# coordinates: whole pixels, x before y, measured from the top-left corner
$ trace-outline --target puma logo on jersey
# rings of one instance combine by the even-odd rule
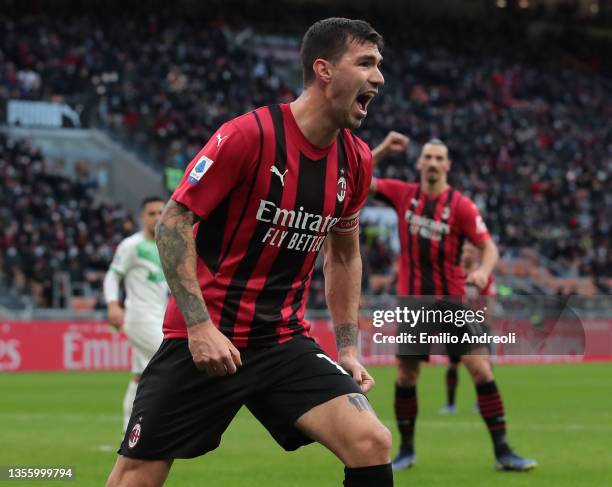
[[[219,147],[224,139],[228,137],[227,135],[225,136],[221,136],[221,134],[219,133],[216,134],[217,142],[217,147]]]
[[[284,188],[284,178],[288,171],[288,169],[286,170],[281,174],[279,170],[276,166],[272,165],[270,169],[271,172],[279,177],[281,181],[281,184]]]

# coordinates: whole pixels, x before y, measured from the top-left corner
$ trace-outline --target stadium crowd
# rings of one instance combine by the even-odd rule
[[[421,144],[434,136],[447,142],[453,162],[450,182],[474,198],[506,256],[518,247],[534,247],[567,276],[591,275],[597,280],[612,276],[611,234],[609,216],[612,206],[610,179],[612,168],[612,79],[597,71],[596,63],[574,57],[569,68],[566,57],[546,46],[504,44],[504,37],[471,33],[421,36],[417,31],[407,34],[383,32],[387,39],[384,71],[387,83],[359,135],[373,146],[391,129],[408,134],[413,140],[406,155],[382,161],[377,176],[416,180],[414,165]],[[0,16],[0,98],[64,99],[83,110],[83,116],[147,150],[144,157],[183,168],[220,123],[255,106],[292,100],[296,90],[283,81],[272,63],[239,44],[240,35],[218,20],[204,26],[192,20],[151,14],[145,19],[126,20],[118,30],[109,18],[29,16],[18,19]],[[2,138],[2,232],[0,243],[3,272],[13,284],[20,283],[19,268],[32,283],[42,283],[46,297],[51,273],[57,269],[68,269],[75,279],[86,279],[85,270],[104,270],[115,244],[134,227],[134,220],[121,209],[94,202],[94,189],[53,174],[39,153],[26,142],[10,142]],[[393,275],[395,257],[386,234],[373,227],[362,231],[367,291],[373,273]],[[321,286],[314,284],[313,299],[321,299]],[[392,279],[382,284],[382,292],[392,284]]]
[[[59,165],[44,158],[39,149],[26,140],[12,140],[0,133],[0,178],[1,182],[0,201],[0,282],[10,287],[16,295],[32,296],[34,306],[51,307],[53,300],[53,274],[58,271],[69,273],[71,283],[88,283],[94,293],[99,292],[101,281],[119,241],[136,230],[136,223],[126,210],[119,206],[97,201],[94,188],[86,181],[75,180],[63,174]]]

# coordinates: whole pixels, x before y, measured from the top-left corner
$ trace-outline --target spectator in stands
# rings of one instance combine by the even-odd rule
[[[37,306],[46,307],[53,305],[53,273],[58,272],[68,272],[72,283],[88,283],[93,292],[99,291],[103,277],[112,257],[114,248],[120,240],[134,230],[134,219],[127,211],[115,205],[94,202],[91,185],[73,181],[51,171],[49,161],[45,160],[40,151],[25,140],[10,140],[0,133],[0,251],[2,266],[2,275],[8,285],[14,287],[19,293],[32,295]]]

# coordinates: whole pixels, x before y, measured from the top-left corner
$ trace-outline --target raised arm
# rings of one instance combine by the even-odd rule
[[[372,150],[372,158],[373,166],[376,167],[383,158],[389,155],[404,152],[407,148],[410,141],[408,137],[396,131],[390,131],[382,142]],[[370,184],[370,193],[376,193],[377,189],[377,178],[373,177]]]
[[[331,231],[324,248],[324,267],[326,300],[334,325],[340,365],[348,371],[365,393],[374,386],[374,381],[367,371],[358,361],[358,311],[361,288],[362,265],[359,247],[359,234],[357,230],[349,235],[336,234]]]
[[[210,375],[223,375],[236,373],[236,367],[241,365],[240,354],[231,342],[214,326],[207,309],[198,281],[196,272],[197,258],[193,226],[199,218],[185,206],[175,201],[171,200],[166,206],[156,229],[156,240],[162,265],[168,285],[183,316],[188,330],[189,345],[196,367],[205,369]]]
[[[407,148],[410,140],[407,136],[395,131],[390,131],[382,142],[372,150],[373,164],[375,168],[383,158],[389,155],[403,153]]]

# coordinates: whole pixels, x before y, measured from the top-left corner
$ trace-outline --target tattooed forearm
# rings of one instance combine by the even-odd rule
[[[353,323],[346,323],[344,324],[340,324],[335,326],[335,332],[337,349],[340,350],[346,347],[352,347],[357,346],[358,334],[358,329],[357,324]]]
[[[365,396],[361,394],[356,394],[348,396],[349,401],[359,412],[366,411],[373,411],[373,409]]]
[[[193,231],[193,227],[197,217],[183,205],[171,200],[167,205],[156,228],[156,240],[165,277],[188,327],[207,321],[210,317],[202,296],[196,273],[196,265],[197,259]]]

